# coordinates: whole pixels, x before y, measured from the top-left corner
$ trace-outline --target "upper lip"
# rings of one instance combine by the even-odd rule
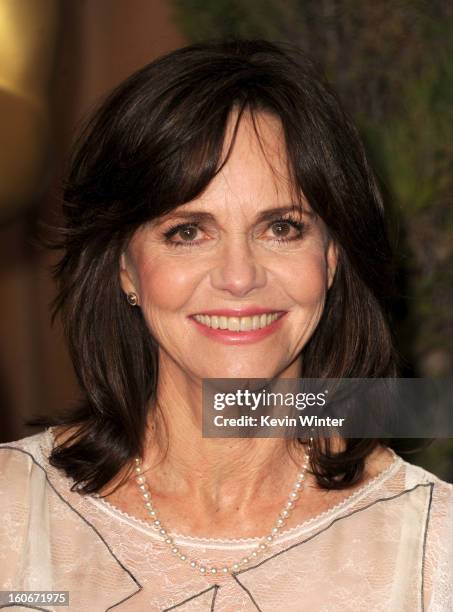
[[[246,308],[232,308],[228,309],[222,308],[218,309],[204,310],[193,314],[192,316],[204,314],[205,315],[212,315],[234,317],[241,317],[265,314],[276,313],[282,313],[287,311],[276,309],[268,308],[256,307],[251,306]]]

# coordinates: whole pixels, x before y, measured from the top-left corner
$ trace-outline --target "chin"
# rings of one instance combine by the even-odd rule
[[[282,368],[274,367],[276,368],[269,367],[269,364],[234,364],[230,364],[218,365],[214,367],[210,367],[203,370],[203,374],[200,378],[272,378],[278,375],[282,370]]]

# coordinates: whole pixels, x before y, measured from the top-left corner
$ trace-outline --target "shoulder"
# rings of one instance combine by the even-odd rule
[[[426,609],[433,612],[448,610],[453,610],[453,484],[443,480],[427,470],[406,462],[406,485],[413,488],[419,484],[430,486],[430,491],[426,512],[426,524],[423,559],[425,590],[429,595],[429,605]]]
[[[46,449],[49,443],[48,430],[17,440],[0,444],[0,507],[3,511],[6,506],[11,506],[21,500],[23,505],[29,498],[29,490],[40,481],[43,486],[45,479]]]
[[[50,428],[38,433],[12,441],[0,443],[0,449],[16,448],[19,449],[33,449],[40,445],[49,438],[49,432]]]
[[[5,580],[10,579],[10,586],[14,585],[14,574],[20,571],[22,564],[23,551],[27,550],[31,541],[30,533],[38,521],[44,525],[45,501],[47,481],[42,449],[46,441],[46,432],[13,441],[0,444],[0,540],[3,544],[0,548],[0,577]]]
[[[1,472],[10,465],[15,464],[28,464],[42,461],[43,457],[43,451],[49,443],[49,429],[45,431],[32,435],[13,441],[0,443],[0,464]]]
[[[430,524],[437,530],[453,526],[453,484],[446,481],[426,469],[408,462],[400,457],[400,459],[405,468],[405,479],[404,486],[406,490],[410,490],[421,485],[429,488],[428,506],[427,511]]]
[[[409,487],[419,484],[432,484],[433,498],[439,499],[450,500],[453,498],[453,484],[442,479],[433,473],[419,466],[402,459],[406,469],[406,486]]]
[[[443,480],[435,474],[420,466],[407,461],[404,456],[399,454],[390,447],[377,447],[370,455],[367,459],[366,468],[367,477],[372,481],[375,479],[380,480],[381,475],[390,474],[396,474],[397,483],[395,488],[407,491],[420,485],[430,485],[433,492],[433,496],[449,498],[453,497],[453,484]],[[382,486],[386,486],[385,480]]]
[[[428,470],[409,462],[404,457],[392,451],[396,461],[394,471],[391,467],[392,478],[386,480],[382,486],[384,492],[392,499],[406,500],[400,505],[402,525],[404,529],[404,547],[411,542],[418,542],[422,575],[425,609],[430,612],[438,612],[446,610],[453,610],[453,485]]]
[[[110,609],[131,596],[131,591],[138,583],[129,571],[118,561],[105,540],[80,507],[81,497],[70,489],[71,481],[50,464],[49,455],[54,442],[53,431],[49,430],[11,442],[0,444],[0,584],[4,590],[18,591],[22,590],[57,591],[67,590],[75,585],[71,595],[75,600],[75,609]]]

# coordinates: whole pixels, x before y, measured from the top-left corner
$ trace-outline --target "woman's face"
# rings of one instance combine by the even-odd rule
[[[336,263],[336,251],[321,221],[313,216],[307,202],[302,213],[291,194],[283,135],[279,120],[269,114],[261,113],[257,119],[264,155],[249,115],[243,115],[229,160],[200,197],[141,227],[133,236],[121,260],[121,283],[125,292],[135,291],[148,327],[159,345],[159,369],[170,363],[186,375],[198,378],[299,377],[301,351],[315,330],[323,311],[326,294],[334,275]],[[233,123],[230,119],[225,146],[229,145]]]

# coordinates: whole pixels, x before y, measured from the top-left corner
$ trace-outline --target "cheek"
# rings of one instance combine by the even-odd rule
[[[286,277],[288,292],[294,301],[301,306],[314,307],[324,304],[327,288],[327,267],[323,253],[307,253],[304,257],[299,260],[294,262],[294,265],[287,267]]]
[[[157,309],[163,309],[171,311],[180,309],[190,297],[198,282],[198,277],[195,270],[186,266],[181,265],[181,261],[171,261],[167,260],[158,260],[141,265],[139,277],[141,301],[145,311],[151,311]]]

